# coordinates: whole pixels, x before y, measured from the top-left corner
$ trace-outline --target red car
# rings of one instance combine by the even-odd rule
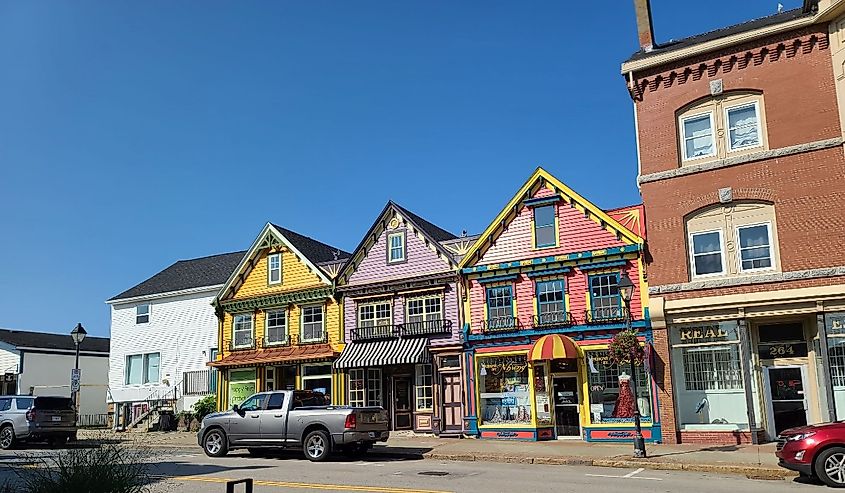
[[[817,478],[830,487],[845,487],[845,421],[828,423],[794,428],[783,431],[778,437],[776,455],[779,459],[779,466],[798,472],[804,477]]]

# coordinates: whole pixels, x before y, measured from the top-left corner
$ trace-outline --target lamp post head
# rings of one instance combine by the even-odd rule
[[[70,334],[74,341],[77,346],[82,343],[86,336],[87,332],[81,324],[82,323],[78,323],[74,329],[72,330]]]
[[[621,296],[626,305],[629,304],[632,298],[634,289],[634,285],[630,279],[627,275],[623,274],[618,285],[618,288]]]

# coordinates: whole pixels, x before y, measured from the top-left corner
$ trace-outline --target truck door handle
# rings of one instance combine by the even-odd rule
[[[275,414],[274,417],[279,418],[284,417],[284,414]]]
[[[249,417],[254,418],[259,418],[259,415],[255,414],[257,415],[252,415]]]

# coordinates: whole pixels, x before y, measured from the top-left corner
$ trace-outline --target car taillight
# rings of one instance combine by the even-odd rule
[[[344,425],[346,429],[354,429],[356,426],[357,422],[356,413],[352,413],[346,416],[345,425]]]
[[[31,409],[26,412],[26,417],[27,421],[34,421],[35,419],[35,409]]]

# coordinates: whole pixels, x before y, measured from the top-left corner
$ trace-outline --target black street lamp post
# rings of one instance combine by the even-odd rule
[[[634,399],[634,422],[635,426],[634,447],[634,457],[639,458],[646,458],[647,456],[644,439],[642,434],[641,423],[641,418],[638,400],[638,387],[636,362],[638,358],[636,356],[636,348],[632,347],[630,356]],[[625,312],[626,330],[631,331],[631,316],[630,305],[634,289],[634,285],[627,275],[623,275],[619,283],[618,288],[625,305]]]
[[[72,330],[70,334],[75,344],[75,360],[74,373],[79,374],[79,367],[80,345],[87,335],[87,332],[79,322],[76,327]],[[73,402],[76,407],[78,413],[79,405],[79,389],[72,389],[72,395],[71,395]],[[80,385],[78,381],[76,385]]]

